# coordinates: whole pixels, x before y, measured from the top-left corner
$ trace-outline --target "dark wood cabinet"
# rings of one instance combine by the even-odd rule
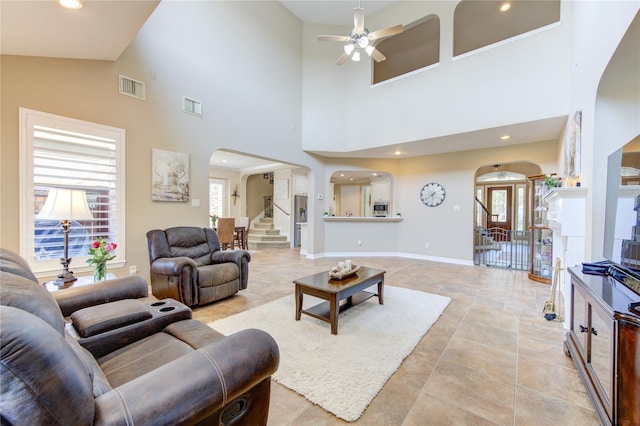
[[[571,310],[570,327],[565,344],[567,356],[572,356],[601,423],[607,425],[640,425],[640,316],[629,307],[640,300],[640,295],[629,288],[622,282],[611,276],[600,276],[583,274],[579,268],[569,268],[571,279]]]

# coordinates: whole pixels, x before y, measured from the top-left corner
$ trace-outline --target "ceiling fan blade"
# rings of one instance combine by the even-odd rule
[[[343,53],[338,59],[336,62],[336,65],[342,65],[349,57],[350,56],[345,53]]]
[[[351,37],[347,36],[327,35],[319,35],[316,37],[318,41],[332,41],[343,42],[347,42],[351,40]]]
[[[364,9],[359,7],[354,9],[354,27],[356,34],[360,34],[364,32]]]
[[[370,56],[377,62],[380,62],[385,60],[387,58],[381,52],[374,48],[374,50],[372,51]]]
[[[403,32],[403,25],[395,25],[372,32],[369,35],[369,39],[373,41],[373,40],[398,34]]]

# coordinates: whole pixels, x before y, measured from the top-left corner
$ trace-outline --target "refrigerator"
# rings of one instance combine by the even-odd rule
[[[295,228],[294,237],[294,247],[301,247],[301,228],[300,224],[307,222],[307,195],[294,195],[294,230]]]

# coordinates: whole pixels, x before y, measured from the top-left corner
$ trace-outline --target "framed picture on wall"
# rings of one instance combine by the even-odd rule
[[[188,154],[180,153],[158,149],[152,149],[152,201],[164,201],[185,202],[189,200],[189,158]]]

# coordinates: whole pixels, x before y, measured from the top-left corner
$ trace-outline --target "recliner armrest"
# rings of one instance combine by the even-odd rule
[[[211,253],[211,259],[214,264],[220,263],[233,262],[239,264],[242,262],[244,257],[248,263],[251,259],[250,252],[245,250],[221,250]]]
[[[196,270],[197,266],[196,262],[192,259],[188,257],[174,257],[172,258],[159,258],[154,261],[153,262],[150,267],[151,272],[163,275],[170,276],[176,276],[180,275],[181,271],[184,267],[189,266],[195,270]]]
[[[130,344],[162,331],[171,324],[192,318],[192,312],[190,308],[173,298],[142,303],[137,300],[124,300],[89,308],[79,313],[79,322],[72,315],[73,323],[73,328],[77,333],[78,343],[90,352],[96,359]]]
[[[146,280],[142,276],[136,275],[129,276],[107,280],[89,285],[71,288],[65,290],[52,293],[65,317],[69,316],[76,311],[88,307],[124,299],[136,299],[148,297],[148,288]]]
[[[274,339],[266,332],[254,329],[246,329],[183,356],[100,396],[95,401],[95,424],[194,424],[212,417],[230,403],[234,405],[232,412],[239,411],[232,424],[266,424],[268,408],[270,377],[277,369],[279,362],[279,349]],[[240,396],[246,397],[240,405],[235,401]],[[264,394],[254,396],[253,387]]]

